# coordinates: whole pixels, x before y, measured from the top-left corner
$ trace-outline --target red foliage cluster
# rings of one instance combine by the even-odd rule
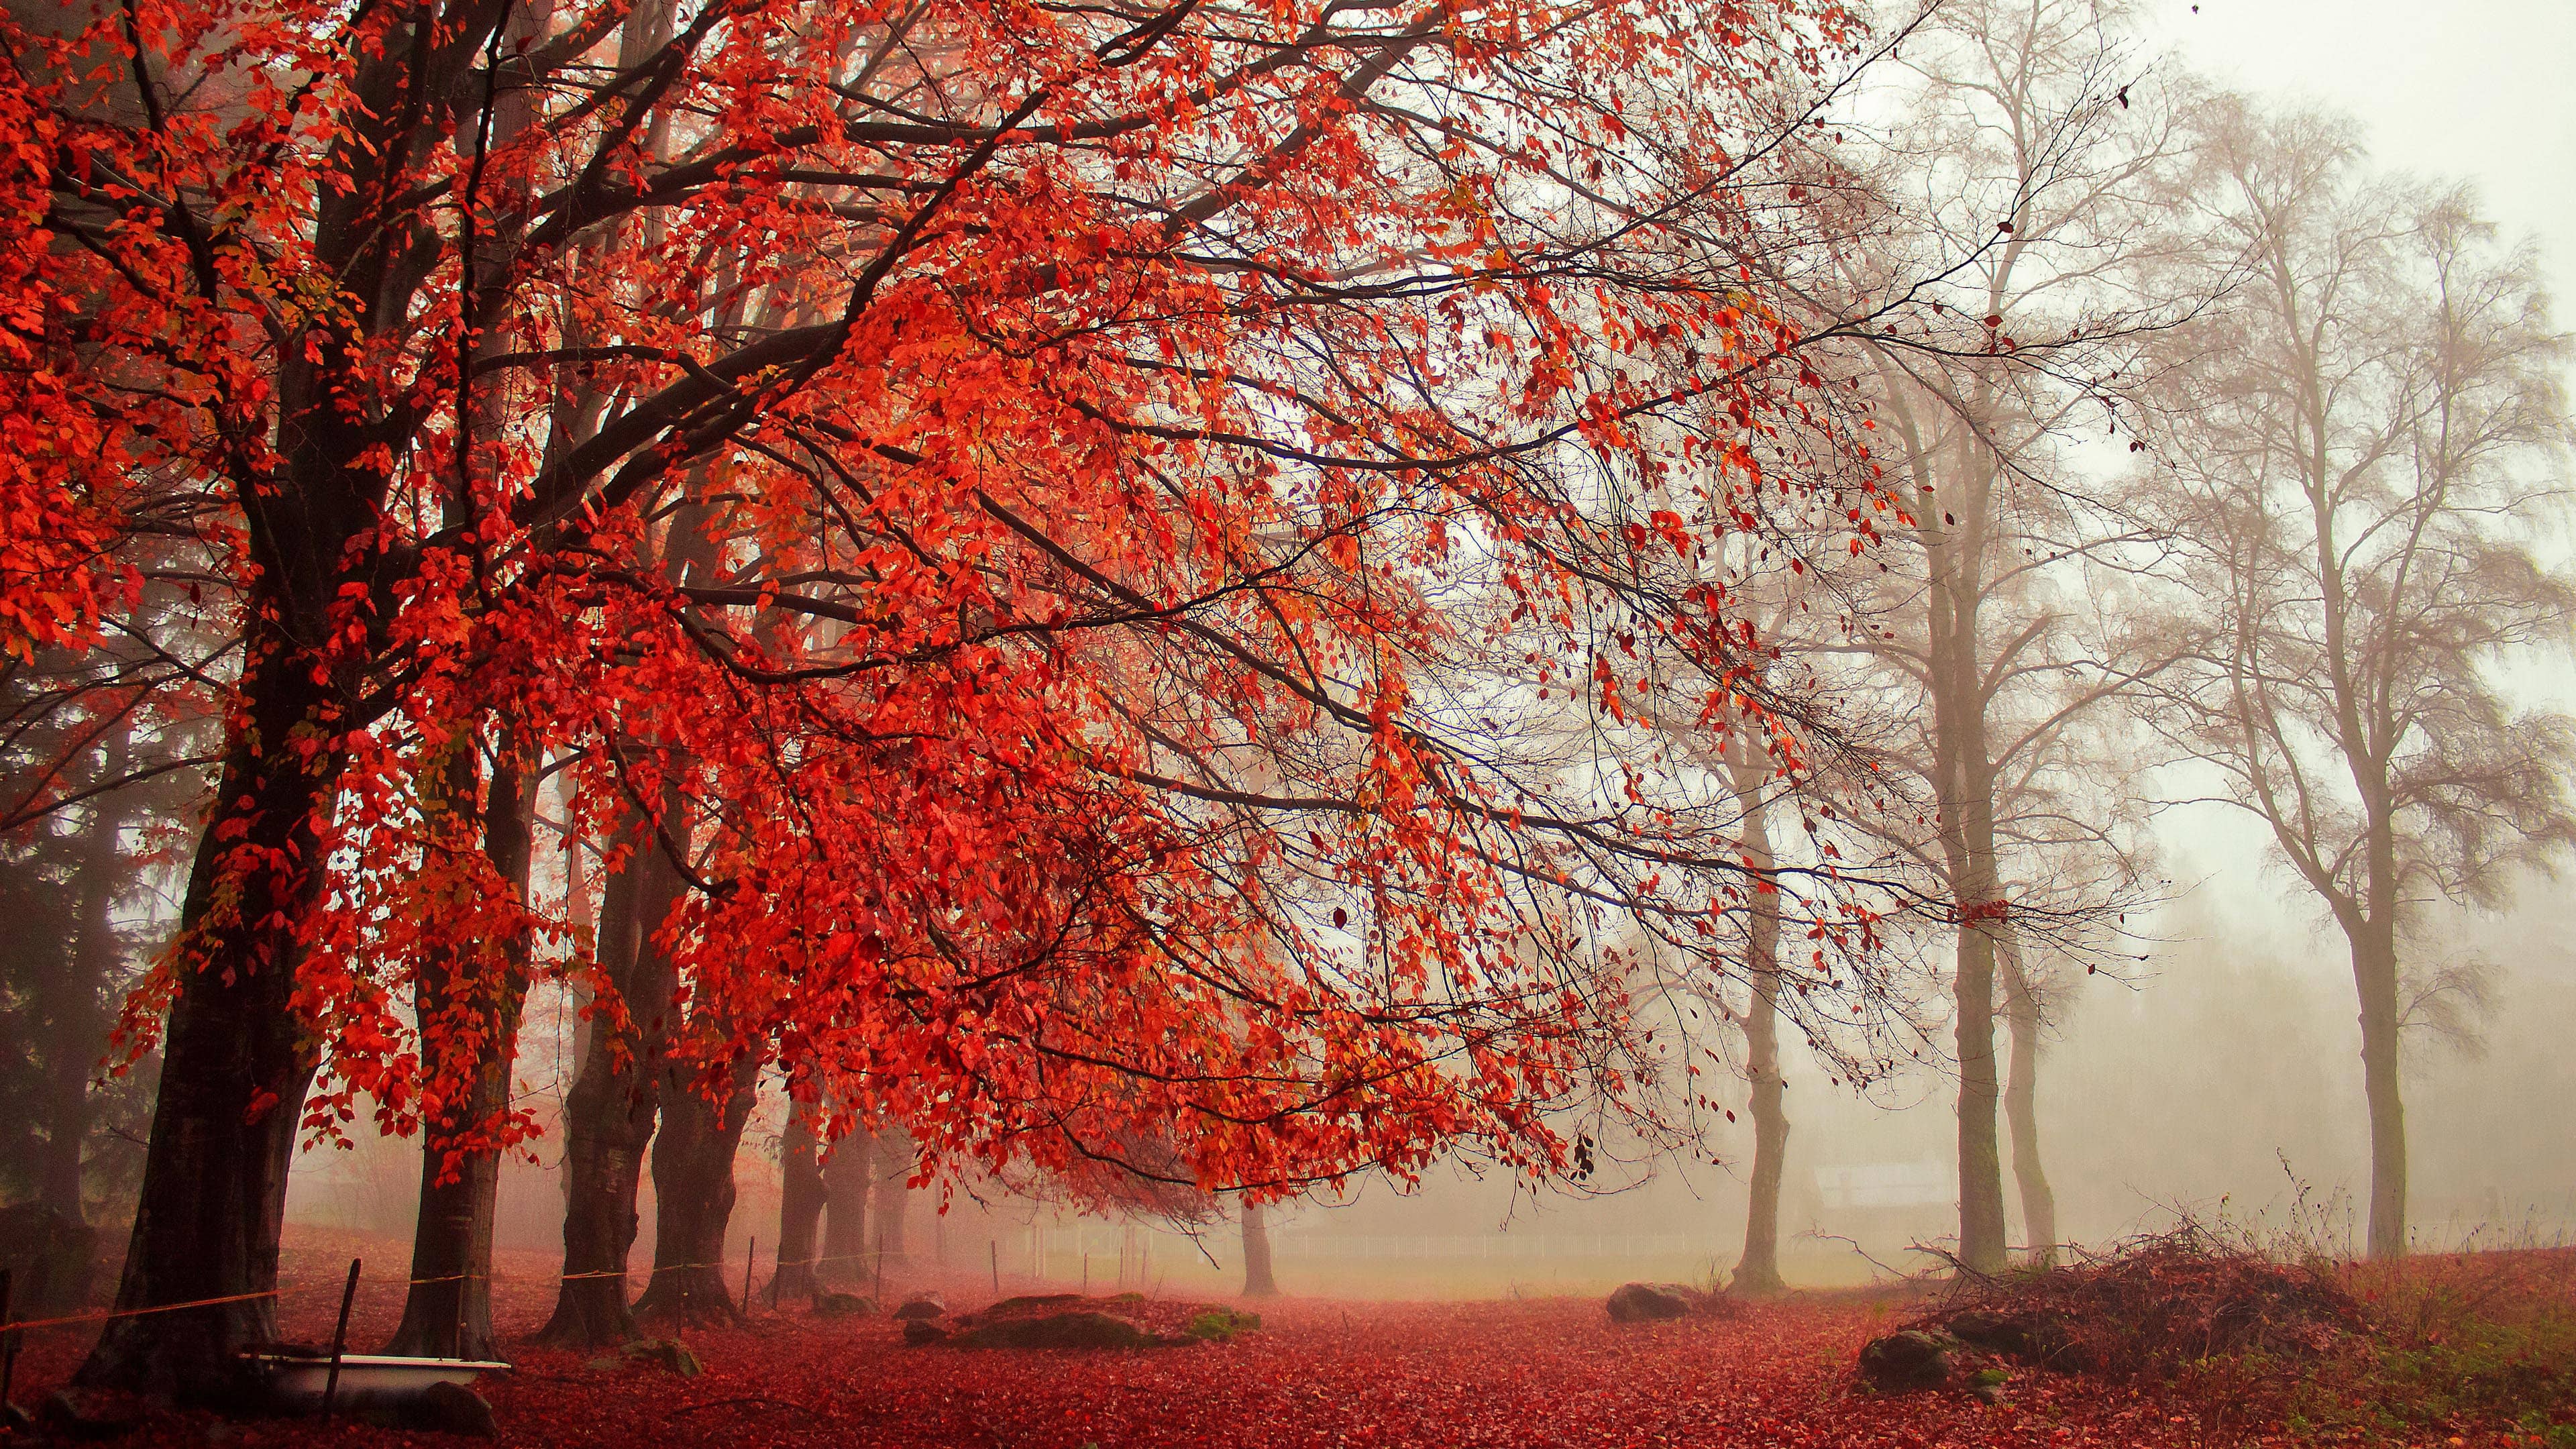
[[[529,1128],[460,1106],[531,969],[579,975],[612,1018],[636,1006],[570,905],[534,889],[519,819],[542,771],[567,771],[571,833],[673,869],[641,913],[687,1012],[660,1048],[720,1079],[746,1056],[796,1061],[813,1084],[905,1124],[939,1157],[1080,1159],[1181,1122],[1178,1181],[1265,1186],[1419,1164],[1461,1142],[1541,1173],[1568,1162],[1541,1109],[1615,1072],[1588,1030],[1618,1011],[1561,893],[1714,914],[1742,871],[1639,778],[1616,813],[1494,769],[1441,710],[1469,668],[1598,691],[1606,718],[1764,715],[1763,649],[1719,586],[1661,574],[1816,494],[1867,536],[1873,488],[1825,476],[1822,384],[1746,258],[1773,245],[1762,208],[1809,84],[1852,31],[1832,0],[1606,0],[1562,10],[1196,5],[1130,15],[1032,4],[382,7],[160,0],[0,27],[19,72],[0,84],[0,245],[43,266],[0,281],[9,316],[0,649],[88,640],[147,486],[197,500],[186,534],[218,596],[199,625],[241,639],[225,761],[177,949],[129,1022],[135,1041],[200,1032],[190,993],[319,1050],[273,1052],[209,1118],[298,1111],[323,1135],[364,1114],[480,1148]],[[1634,476],[1654,529],[1595,498],[1595,469]]]

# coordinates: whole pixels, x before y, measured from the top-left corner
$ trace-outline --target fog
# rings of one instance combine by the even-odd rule
[[[798,124],[686,4],[518,18],[517,64],[663,68],[628,101],[505,98],[493,29],[479,125],[422,147],[472,166],[363,193],[465,199],[378,282],[409,335],[316,396],[412,395],[338,473],[417,494],[332,507],[327,589],[242,543],[278,485],[169,438],[288,439],[304,422],[128,376],[231,369],[259,314],[184,362],[173,282],[275,299],[218,274],[211,235],[307,223],[248,183],[209,233],[175,181],[168,283],[130,256],[81,274],[121,341],[67,292],[20,311],[66,318],[63,499],[42,620],[0,595],[0,890],[7,1203],[57,1329],[116,1294],[96,1361],[146,1393],[277,1340],[278,1240],[359,1248],[406,1301],[393,1352],[478,1361],[554,1293],[548,1349],[628,1344],[647,1322],[736,1330],[763,1285],[821,1334],[828,1290],[1263,1296],[1335,1302],[1528,1300],[1686,1283],[1693,1307],[1902,1280],[1987,1284],[2190,1223],[2276,1269],[2576,1244],[2576,39],[2568,0],[1976,0],[1878,9],[1875,36],[1793,5],[1770,51],[1570,6],[1640,53],[1711,43],[1699,91],[1547,51],[1446,112],[1458,16],[1379,35],[1380,6],[1330,6],[1240,75],[1242,118],[1176,114],[1206,64],[1147,55],[1177,33],[1217,54],[1282,20],[1195,0],[1148,24],[1061,6],[1061,54],[989,55],[982,11],[891,26],[854,79],[795,23],[762,59],[834,125]],[[171,57],[207,117],[273,100],[230,56]],[[110,130],[162,112],[145,64],[58,103]],[[861,159],[800,153],[870,104],[889,119]],[[1078,73],[1128,119],[1059,125],[1054,86]],[[169,1307],[220,1326],[174,1352],[135,1320]],[[425,1137],[472,1166],[422,1194]],[[1338,126],[1329,173],[1295,159]]]
[[[2154,878],[2116,945],[2052,1004],[2037,1091],[2042,1149],[2066,1241],[2098,1245],[2190,1215],[2351,1249],[2369,1165],[2350,959],[2314,900],[2272,856],[2261,829],[2225,809],[2180,806],[2157,815],[2143,847]],[[2334,106],[2355,115],[2379,163],[2470,180],[2508,234],[2536,237],[2562,299],[2576,289],[2576,100],[2559,71],[2576,45],[2576,9],[2547,1],[2438,7],[2336,0],[2161,0],[2143,13],[2147,44],[2221,82]],[[1722,1278],[1743,1237],[1751,1123],[1715,1123],[1701,1152],[1618,1155],[1587,1188],[1541,1188],[1444,1164],[1410,1187],[1367,1177],[1281,1206],[1272,1226],[1290,1291],[1391,1295],[1496,1294],[1596,1286],[1636,1277]],[[2405,1059],[2412,1237],[2425,1248],[2567,1239],[2576,1226],[2576,957],[2567,945],[2576,920],[2561,883],[2531,874],[2500,910],[2445,908],[2419,930],[2445,953],[2489,962],[2491,992],[2468,1041],[2411,1035]],[[1790,1136],[1782,1199],[1783,1269],[1793,1282],[1829,1285],[1919,1269],[1956,1234],[1955,1071],[1930,1047],[1914,1068],[1854,1090],[1792,1048],[1785,1066]],[[1081,1219],[970,1176],[910,1194],[914,1251],[1043,1280],[1079,1276],[1086,1253],[1115,1273],[1117,1223]],[[417,1144],[365,1136],[359,1142],[299,1154],[287,1202],[290,1222],[399,1234],[413,1217]],[[548,1133],[503,1173],[497,1240],[511,1249],[542,1251],[560,1243],[560,1135]],[[550,1119],[573,1075],[574,1011],[560,987],[540,987],[522,1046],[517,1098]],[[775,1236],[783,1100],[773,1077],[746,1140],[731,1252]],[[1206,1286],[1240,1272],[1241,1247],[1223,1221],[1188,1229],[1142,1220],[1156,1277]],[[2526,654],[2504,661],[2526,703],[2563,705],[2576,691],[2564,656]],[[1742,1083],[1720,1089],[1721,1109],[1746,1114]],[[167,897],[133,917],[148,932],[173,904]],[[1919,1024],[1937,1041],[1947,1022],[1936,1009]],[[2185,794],[2169,771],[2148,793]],[[2013,1242],[2027,1241],[2014,1203]]]
[[[2066,1240],[2100,1247],[2189,1218],[2238,1225],[2261,1241],[2355,1253],[2369,1156],[2349,963],[2300,898],[2237,842],[2239,859],[2177,851],[2178,899],[2139,924],[2146,959],[2080,982],[2050,1038],[2039,1086],[2044,1153]],[[1448,1167],[1408,1190],[1378,1179],[1275,1210],[1272,1225],[1283,1292],[1349,1297],[1443,1298],[1593,1291],[1635,1279],[1722,1280],[1742,1245],[1750,1121],[1712,1133],[1717,1162],[1658,1156],[1609,1165],[1597,1191],[1541,1190]],[[2416,1042],[2407,1060],[2414,1242],[2427,1251],[2576,1242],[2575,914],[2558,882],[2533,879],[2506,912],[2447,916],[2443,938],[2500,965],[2480,1043]],[[1793,1126],[1783,1198],[1783,1273],[1797,1286],[1847,1286],[1940,1266],[1915,1248],[1956,1240],[1955,1079],[1936,1065],[1853,1093],[1792,1054],[1788,1107]],[[1088,1268],[1094,1286],[1230,1292],[1242,1275],[1242,1249],[1230,1222],[1179,1229],[1151,1218],[1087,1217],[974,1182],[909,1195],[903,1271],[985,1272],[998,1263],[1006,1287],[1079,1287]],[[291,1222],[401,1236],[411,1223],[420,1166],[416,1141],[371,1138],[353,1150],[317,1149],[298,1158],[288,1205]],[[759,1248],[762,1279],[777,1239],[776,1152],[784,1103],[772,1087],[746,1140],[728,1258]],[[504,1172],[497,1239],[501,1247],[538,1254],[560,1249],[559,1140]],[[573,1030],[568,1002],[542,1003],[525,1047],[535,1067]],[[522,1080],[532,1099],[558,1099],[563,1084],[538,1070]],[[649,1179],[640,1243],[653,1237]]]

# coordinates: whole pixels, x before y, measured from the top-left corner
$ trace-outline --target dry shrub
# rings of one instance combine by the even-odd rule
[[[1941,1304],[1911,1326],[1951,1336],[1970,1347],[2034,1366],[2116,1375],[2166,1373],[2216,1356],[2250,1354],[2293,1359],[2316,1358],[2374,1332],[2362,1306],[2324,1264],[2279,1262],[2250,1248],[2229,1244],[2188,1221],[2171,1231],[2134,1238],[2100,1254],[2083,1254],[2064,1266],[2030,1268],[1994,1277],[1961,1272]]]

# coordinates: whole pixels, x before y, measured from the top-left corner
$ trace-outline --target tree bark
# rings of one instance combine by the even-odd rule
[[[664,1066],[661,1127],[653,1142],[651,1165],[657,1203],[655,1261],[647,1290],[635,1306],[635,1315],[674,1323],[723,1326],[740,1321],[734,1298],[725,1280],[726,1232],[737,1196],[733,1163],[755,1099],[761,1059],[747,1052],[728,1072],[723,1100],[710,1100],[694,1064],[675,1060]]]
[[[1931,652],[1936,762],[1942,819],[1942,845],[1958,924],[1955,937],[1954,1040],[1958,1071],[1959,1260],[1972,1272],[1994,1275],[2006,1267],[2008,1237],[1998,1133],[1999,1084],[1995,1050],[1995,935],[2003,906],[1995,854],[1994,785],[1984,717],[1985,690],[1977,652],[1982,585],[1977,549],[1952,544],[1936,560]],[[1958,529],[1962,539],[1982,539],[1992,474],[1984,491],[1960,503],[1967,522]]]
[[[1961,1178],[1959,1259],[1971,1270],[1983,1274],[2001,1273],[2007,1263],[2007,1220],[2002,1186],[1997,1114],[2000,1094],[1994,1048],[1994,959],[1992,938],[1982,929],[1963,928],[1958,935],[1956,983],[1957,1021],[1955,1041],[1960,1073],[1957,1141]]]
[[[1245,1267],[1244,1297],[1276,1297],[1280,1292],[1275,1278],[1271,1242],[1264,1208],[1248,1201],[1241,1211],[1241,1233]]]
[[[2387,1260],[2403,1257],[2408,1249],[2408,1167],[2399,1060],[2400,1011],[2394,931],[2385,919],[2366,922],[2353,944],[2353,961],[2359,998],[2365,1095],[2369,1121],[2371,1165],[2367,1250],[2371,1258]]]
[[[675,980],[672,964],[651,938],[678,898],[682,883],[656,842],[648,840],[608,882],[601,910],[601,958],[628,1019],[619,1024],[600,1014],[610,1003],[595,1003],[585,1060],[565,1103],[566,1195],[564,1276],[556,1308],[538,1339],[554,1345],[593,1346],[630,1340],[637,1333],[625,1290],[628,1257],[639,1228],[637,1195],[660,1102],[662,1059]],[[630,821],[630,827],[649,834],[651,826]]]
[[[1731,1282],[1738,1291],[1769,1294],[1785,1287],[1778,1268],[1778,1225],[1788,1132],[1779,1044],[1778,892],[1761,874],[1773,866],[1764,789],[1768,780],[1746,732],[1738,729],[1729,737],[1727,761],[1734,790],[1743,812],[1738,850],[1757,874],[1747,921],[1745,965],[1752,998],[1745,1022],[1750,1113],[1756,1133],[1744,1246]]]
[[[2003,1106],[2012,1141],[2013,1170],[2022,1207],[2027,1245],[2033,1260],[2044,1265],[2056,1262],[2058,1243],[2056,1208],[2041,1156],[2035,1099],[2038,1041],[2042,1024],[2041,1002],[2021,967],[2018,952],[2007,945],[1999,954],[2009,1038],[2010,1059]]]
[[[872,1172],[868,1139],[855,1133],[831,1145],[820,1167],[828,1203],[818,1275],[825,1282],[852,1283],[870,1275],[871,1265],[868,1254],[867,1221]]]
[[[812,1296],[820,1289],[815,1267],[818,1233],[828,1196],[817,1156],[817,1140],[809,1122],[791,1100],[782,1148],[782,1184],[777,1266],[770,1293],[772,1304],[787,1296]]]
[[[518,1033],[528,985],[528,944],[523,935],[504,944],[497,961],[454,951],[434,952],[416,968],[416,1001],[425,1052],[462,1053],[471,1060],[442,1062],[444,1072],[467,1072],[470,1089],[424,1124],[420,1193],[405,1313],[385,1353],[489,1360],[499,1355],[491,1318],[490,1277],[501,1151],[488,1137],[507,1114]],[[502,726],[478,830],[491,870],[523,902],[527,896],[533,845],[534,788],[514,728]],[[450,798],[470,799],[476,776],[471,749],[454,752]]]
[[[291,1005],[300,929],[318,901],[319,823],[330,808],[343,755],[332,748],[305,754],[285,745],[312,732],[333,733],[328,683],[316,682],[316,661],[274,623],[255,627],[238,694],[240,704],[182,910],[176,981],[137,1211],[114,1306],[129,1311],[189,1302],[207,1306],[111,1318],[77,1376],[78,1383],[207,1399],[237,1393],[240,1352],[274,1340],[278,1243],[290,1158],[317,1056]]]

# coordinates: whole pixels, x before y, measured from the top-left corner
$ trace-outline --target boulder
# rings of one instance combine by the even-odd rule
[[[819,1315],[830,1317],[873,1315],[877,1311],[875,1301],[864,1296],[835,1292],[823,1292],[815,1295],[813,1302],[814,1311]]]
[[[1138,1348],[1150,1345],[1153,1336],[1131,1321],[1096,1311],[1076,1311],[987,1323],[955,1336],[951,1341],[961,1346],[1025,1349],[1080,1348]]]
[[[1950,1380],[1953,1370],[1949,1341],[1927,1331],[1908,1329],[1870,1341],[1861,1348],[1858,1359],[1861,1375],[1874,1387],[1885,1392],[1904,1392],[1938,1386]]]
[[[642,1340],[625,1345],[621,1352],[628,1362],[654,1365],[684,1377],[695,1377],[703,1371],[700,1361],[684,1343],[675,1340]]]
[[[981,1311],[986,1316],[1039,1307],[1076,1304],[1083,1301],[1083,1294],[1067,1292],[1059,1293],[1015,1296],[997,1301]]]
[[[1612,1320],[1619,1323],[1679,1319],[1692,1313],[1693,1304],[1686,1291],[1674,1285],[1660,1285],[1632,1282],[1615,1290],[1607,1300],[1608,1313]]]
[[[439,1383],[406,1398],[401,1407],[402,1427],[488,1439],[498,1437],[498,1423],[490,1404],[475,1391],[461,1384]]]
[[[101,1441],[121,1437],[143,1426],[146,1415],[144,1403],[131,1395],[67,1386],[48,1395],[41,1403],[36,1416],[43,1428],[60,1438],[77,1441]]]
[[[2047,1364],[2059,1358],[2066,1350],[2070,1339],[2061,1322],[2044,1314],[2020,1314],[1973,1310],[1951,1314],[1940,1323],[1951,1336],[1973,1347],[2028,1363]]]
[[[951,1335],[949,1330],[930,1320],[917,1318],[904,1321],[902,1330],[903,1342],[908,1346],[919,1347],[947,1340]]]
[[[899,1320],[926,1320],[945,1316],[946,1306],[943,1299],[935,1293],[922,1293],[911,1296],[894,1311],[893,1317]]]

